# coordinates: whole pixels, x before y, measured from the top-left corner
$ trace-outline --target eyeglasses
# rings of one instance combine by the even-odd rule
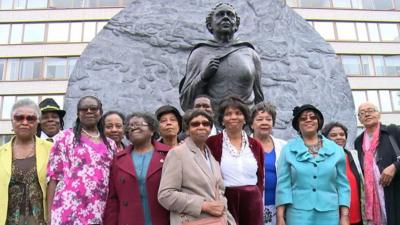
[[[13,117],[14,121],[18,122],[22,122],[26,120],[28,123],[32,124],[38,120],[37,116],[33,115],[14,115]]]
[[[363,117],[368,113],[369,114],[371,114],[377,111],[377,110],[373,108],[370,108],[365,110],[359,111],[358,116]]]
[[[299,118],[299,121],[304,122],[308,120],[308,119],[312,120],[316,120],[319,118],[315,115],[305,115],[307,116],[303,116]]]
[[[82,106],[84,107],[79,107],[78,110],[82,112],[88,112],[89,109],[91,112],[96,112],[100,109],[99,108],[98,106]]]
[[[196,121],[195,122],[191,122],[190,125],[192,127],[199,127],[201,125],[204,127],[210,127],[211,125],[212,124],[208,121],[204,121],[200,122]]]
[[[149,124],[145,122],[141,122],[143,123],[130,124],[128,125],[127,130],[130,131],[137,128],[141,128],[147,126],[149,126]]]

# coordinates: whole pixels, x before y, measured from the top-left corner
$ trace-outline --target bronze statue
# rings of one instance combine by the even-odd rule
[[[244,42],[234,39],[234,35],[238,28],[240,23],[240,19],[232,5],[225,3],[218,3],[211,11],[206,19],[207,30],[214,36],[214,40],[210,40],[206,42],[195,45],[190,54],[188,59],[185,77],[181,81],[179,87],[180,99],[180,103],[183,110],[190,109],[196,96],[202,94],[207,94],[212,98],[212,102],[217,105],[222,98],[231,95],[235,95],[241,98],[251,107],[255,104],[264,100],[264,98],[260,83],[261,75],[261,66],[260,59],[253,45],[248,42]]]

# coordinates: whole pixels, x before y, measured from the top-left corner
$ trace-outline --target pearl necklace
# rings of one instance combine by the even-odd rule
[[[83,128],[82,127],[82,131],[91,138],[95,139],[99,139],[100,135],[100,133],[101,132],[97,131],[97,135],[93,135],[91,134]]]

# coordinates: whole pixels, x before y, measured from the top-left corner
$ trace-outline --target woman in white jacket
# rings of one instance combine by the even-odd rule
[[[252,108],[251,119],[251,127],[253,131],[253,138],[260,142],[263,148],[264,152],[264,170],[265,175],[264,188],[264,225],[276,225],[275,195],[276,183],[277,179],[276,172],[276,163],[283,147],[286,143],[286,141],[276,138],[272,137],[272,128],[274,127],[276,118],[276,110],[275,106],[270,103],[260,102]]]

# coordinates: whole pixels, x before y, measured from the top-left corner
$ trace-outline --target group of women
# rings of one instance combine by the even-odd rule
[[[214,121],[212,116],[205,110],[195,109],[187,111],[182,118],[178,110],[171,106],[161,106],[154,115],[146,113],[133,113],[127,116],[115,111],[103,113],[101,101],[91,95],[80,99],[77,106],[77,116],[74,127],[63,131],[55,137],[53,144],[35,137],[40,111],[37,105],[29,100],[20,100],[13,106],[11,114],[13,128],[15,135],[10,142],[0,147],[0,195],[0,224],[102,224],[179,225],[201,220],[210,220],[216,224],[258,225],[263,224],[296,225],[363,224],[363,190],[361,170],[353,151],[345,149],[347,128],[339,123],[328,124],[323,130],[324,137],[319,134],[324,122],[323,114],[311,104],[294,108],[292,126],[300,135],[287,143],[271,135],[276,119],[276,108],[268,103],[259,103],[250,111],[241,98],[227,97],[219,105],[217,122],[224,128],[219,134],[209,137]],[[183,129],[185,135],[179,135]]]

